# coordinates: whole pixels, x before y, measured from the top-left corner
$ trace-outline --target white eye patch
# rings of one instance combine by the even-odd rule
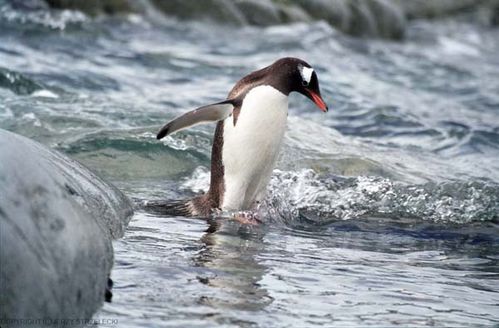
[[[299,67],[300,73],[304,82],[309,83],[310,83],[311,78],[314,71],[313,69],[308,67],[302,66]]]

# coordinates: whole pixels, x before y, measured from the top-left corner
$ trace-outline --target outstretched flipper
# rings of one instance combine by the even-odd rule
[[[192,111],[186,113],[174,119],[161,128],[157,135],[158,140],[168,135],[191,126],[205,122],[214,122],[222,120],[231,115],[234,108],[235,107],[232,100],[227,100],[222,102],[200,107]]]

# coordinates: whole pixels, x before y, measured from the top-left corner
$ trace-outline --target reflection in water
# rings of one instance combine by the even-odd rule
[[[203,244],[202,249],[193,259],[195,265],[209,269],[210,274],[197,277],[200,282],[217,290],[211,295],[201,295],[199,302],[217,308],[250,311],[260,311],[273,301],[266,289],[261,287],[260,283],[266,271],[266,267],[258,263],[256,258],[265,246],[263,239],[264,232],[262,227],[246,226],[232,221],[213,219],[209,221],[209,227],[200,240]]]
[[[339,220],[325,224],[315,224],[313,217],[304,217],[284,224],[273,222],[258,226],[249,226],[221,218],[206,220],[163,217],[137,211],[124,238],[115,242],[115,266],[111,277],[115,281],[113,303],[106,303],[98,318],[118,318],[121,327],[188,327],[215,326],[262,327],[327,326],[337,322],[339,326],[419,326],[432,324],[437,326],[486,325],[497,322],[499,263],[499,227],[495,224],[454,225],[429,223],[398,219],[365,217],[361,219]]]

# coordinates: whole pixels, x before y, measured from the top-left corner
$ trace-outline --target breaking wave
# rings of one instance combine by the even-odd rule
[[[375,217],[410,218],[435,222],[468,223],[482,221],[493,221],[498,219],[499,207],[499,187],[496,183],[476,181],[458,181],[438,183],[429,183],[418,185],[411,185],[395,182],[389,179],[380,177],[362,176],[347,178],[335,176],[323,177],[311,170],[303,170],[296,172],[285,172],[276,170],[269,187],[269,194],[266,200],[266,211],[274,218],[282,218],[287,220],[301,216],[311,216],[318,222],[326,223],[330,221],[352,219],[363,217]]]
[[[259,211],[266,221],[280,221],[286,224],[304,219],[315,224],[326,224],[333,221],[373,217],[400,218],[439,223],[450,223],[463,224],[475,222],[488,222],[497,220],[499,211],[499,185],[486,181],[458,181],[412,185],[392,181],[388,178],[368,176],[349,177],[333,176],[321,176],[308,168],[297,171],[285,171],[275,170],[269,185],[267,196]],[[191,176],[183,181],[182,188],[197,193],[208,189],[209,173],[204,167],[198,167]]]

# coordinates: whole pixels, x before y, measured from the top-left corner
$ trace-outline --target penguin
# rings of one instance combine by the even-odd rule
[[[298,92],[311,100],[322,112],[327,112],[328,108],[321,95],[317,73],[308,63],[298,58],[286,57],[278,60],[269,66],[253,72],[239,80],[231,90],[226,100],[197,108],[174,119],[162,127],[157,134],[158,140],[183,129],[202,123],[217,122],[212,146],[210,188],[205,194],[186,200],[167,202],[149,202],[147,206],[165,214],[180,216],[208,216],[219,211],[251,211],[264,198],[267,186],[276,163],[285,133],[288,113],[288,97],[291,92]]]

